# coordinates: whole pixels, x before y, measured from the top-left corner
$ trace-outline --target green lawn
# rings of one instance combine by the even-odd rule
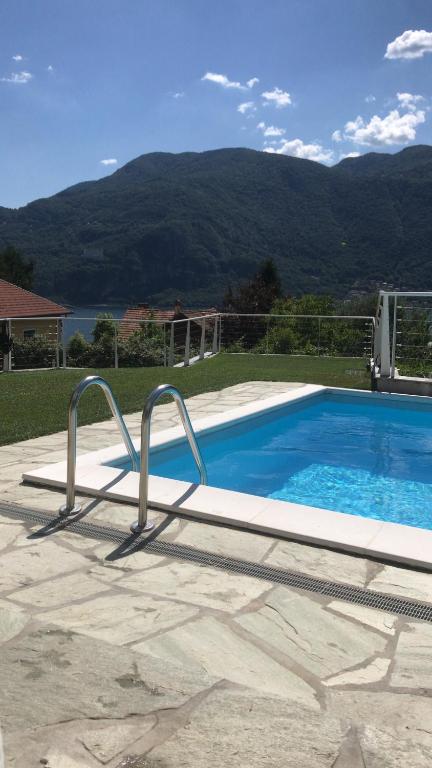
[[[145,368],[85,370],[56,370],[12,373],[0,375],[0,445],[56,432],[66,428],[68,402],[75,385],[86,375],[97,373],[104,377],[111,386],[124,414],[142,410],[145,397],[152,388],[162,383],[170,383],[178,387],[185,397],[251,380],[292,381],[365,389],[369,388],[369,377],[363,360],[350,358],[326,358],[244,355],[231,355],[224,353],[186,369]],[[95,388],[85,393],[80,404],[79,423],[86,424],[103,420],[110,414],[103,394]]]

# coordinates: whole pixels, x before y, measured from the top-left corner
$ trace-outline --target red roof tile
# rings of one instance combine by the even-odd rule
[[[0,279],[0,318],[39,317],[59,316],[70,314],[69,310],[49,300],[32,293],[4,280]]]
[[[175,309],[164,310],[152,308],[147,306],[132,307],[127,309],[120,324],[119,331],[119,337],[125,339],[129,337],[132,333],[140,328],[141,321],[152,320],[159,324],[168,323],[175,320],[206,316],[217,313],[217,309],[213,308]]]

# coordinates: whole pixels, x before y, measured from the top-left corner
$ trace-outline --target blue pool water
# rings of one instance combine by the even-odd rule
[[[388,400],[385,394],[372,399],[335,394],[327,394],[306,400],[301,404],[291,405],[201,437],[199,441],[208,472],[209,485],[376,519],[432,529],[432,405]],[[175,446],[151,451],[150,472],[156,475],[190,481],[198,481],[197,473],[187,442]]]

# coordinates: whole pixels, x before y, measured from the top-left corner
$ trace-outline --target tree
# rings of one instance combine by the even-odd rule
[[[12,246],[8,246],[2,251],[0,251],[0,278],[19,286],[27,290],[31,290],[33,282],[33,278],[34,266],[32,262],[25,260],[17,250]]]
[[[235,292],[230,285],[224,297],[224,310],[230,312],[234,312],[242,314],[264,314],[269,313],[273,305],[282,295],[282,290],[281,281],[275,264],[272,259],[268,259],[261,264],[258,270],[251,280],[247,283],[239,286]]]
[[[96,320],[92,335],[95,343],[113,340],[115,336],[115,322],[111,313],[97,313]]]
[[[300,315],[330,315],[334,313],[335,307],[334,300],[331,296],[309,294],[305,294],[299,297],[291,297],[277,301],[271,310],[275,314]]]

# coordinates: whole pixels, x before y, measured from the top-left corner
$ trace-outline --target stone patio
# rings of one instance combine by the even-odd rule
[[[255,579],[140,551],[123,556],[118,546],[77,535],[66,529],[38,537],[39,527],[4,516],[0,518],[0,719],[4,738],[7,768],[96,768],[157,768],[243,766],[250,768],[421,768],[432,765],[432,625]],[[432,601],[432,576],[355,556],[153,512],[158,539],[293,570],[394,595]],[[22,471],[65,458],[66,432],[0,448],[0,499],[56,514],[64,494],[20,484]],[[290,384],[251,382],[189,399],[187,405],[193,419],[289,389]],[[90,522],[108,523],[126,531],[137,510],[131,506],[84,499]],[[78,451],[93,450],[120,442],[116,426],[110,421],[79,428]],[[157,407],[153,427],[163,429],[176,423],[175,404]],[[139,436],[140,413],[124,418],[133,436]]]

